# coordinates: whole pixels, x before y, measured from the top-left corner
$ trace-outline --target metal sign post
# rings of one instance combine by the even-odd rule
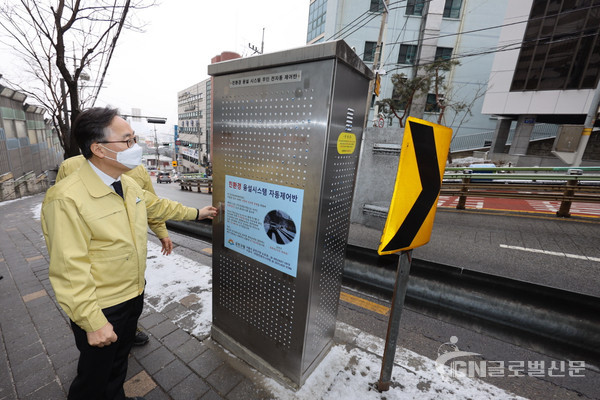
[[[377,387],[381,391],[389,390],[399,329],[400,320],[407,288],[411,263],[412,249],[426,244],[430,238],[439,195],[452,135],[452,129],[418,119],[409,117],[404,134],[395,187],[378,251],[380,255],[401,252],[396,279],[381,372]]]
[[[377,384],[378,391],[385,391],[389,390],[391,381],[391,375],[394,361],[399,330],[400,321],[407,289],[412,258],[412,250],[401,252],[399,259],[395,285],[394,289],[386,339],[386,343],[383,356],[380,378]]]

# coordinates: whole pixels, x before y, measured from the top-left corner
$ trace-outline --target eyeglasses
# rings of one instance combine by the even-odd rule
[[[100,141],[96,143],[126,143],[128,148],[132,147],[134,144],[138,143],[138,139],[137,135],[134,135],[134,136],[127,140],[117,141]]]

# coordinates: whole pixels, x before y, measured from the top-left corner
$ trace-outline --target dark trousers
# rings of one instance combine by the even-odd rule
[[[80,353],[77,369],[77,375],[71,385],[68,396],[68,400],[121,400],[125,399],[123,387],[127,371],[129,353],[132,347],[136,332],[137,322],[143,308],[143,294],[135,298],[111,307],[102,310],[107,319],[111,323],[118,338],[116,342],[104,347],[93,347],[88,344],[86,332],[73,322],[71,323],[77,347]]]

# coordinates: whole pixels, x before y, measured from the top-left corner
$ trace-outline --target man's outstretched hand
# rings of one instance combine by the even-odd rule
[[[205,219],[205,218],[212,219],[216,216],[218,215],[218,209],[212,206],[206,206],[200,209],[199,208],[198,220]]]

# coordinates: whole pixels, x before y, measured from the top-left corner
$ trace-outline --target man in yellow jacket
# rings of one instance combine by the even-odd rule
[[[155,233],[161,243],[163,255],[170,255],[173,248],[173,243],[169,237],[167,228],[164,221],[158,221],[149,219],[148,224],[149,228]],[[141,188],[150,192],[156,194],[153,187],[148,172],[142,164],[124,173],[124,174],[132,177]],[[82,154],[65,160],[60,165],[55,181],[58,182],[67,176],[79,169],[86,159]],[[133,344],[135,346],[145,345],[149,340],[149,336],[138,327],[136,331],[136,335]]]
[[[173,249],[173,243],[169,237],[167,228],[165,222],[150,220],[148,222],[149,227],[159,240],[162,246],[162,254],[166,255],[170,255]],[[134,179],[141,188],[154,194],[156,194],[147,171],[143,164],[140,165],[124,173]],[[85,160],[84,155],[74,156],[63,161],[60,166],[55,181],[58,182],[78,169],[79,169]]]
[[[80,356],[76,376],[69,390],[69,399],[126,399],[123,388],[127,367],[127,360],[136,331],[137,321],[142,311],[146,264],[148,219],[159,221],[172,220],[195,220],[214,217],[217,213],[216,208],[209,206],[199,209],[184,206],[174,201],[159,198],[137,185],[133,179],[123,174],[141,163],[141,149],[129,124],[119,116],[117,110],[108,108],[92,108],[81,113],[71,129],[86,160],[77,171],[70,174],[48,190],[42,206],[42,228],[50,257],[49,276],[58,302],[69,317]]]

